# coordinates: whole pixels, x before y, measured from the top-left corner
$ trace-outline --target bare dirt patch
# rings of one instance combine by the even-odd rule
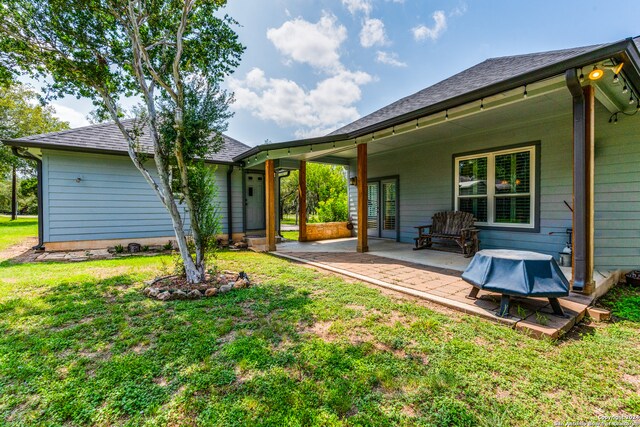
[[[31,248],[38,243],[38,239],[35,237],[29,237],[19,243],[1,251],[0,252],[0,261],[9,260],[16,262],[21,262],[22,258],[30,258],[35,252]]]

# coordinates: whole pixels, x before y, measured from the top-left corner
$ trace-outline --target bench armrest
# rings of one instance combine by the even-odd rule
[[[475,227],[468,227],[470,228],[465,228],[461,229],[461,231],[466,232],[477,232],[481,230]]]
[[[430,225],[425,225],[413,227],[417,229],[418,229],[418,232],[421,236],[423,233],[423,231],[425,228],[430,230],[432,226],[432,224],[428,224]]]

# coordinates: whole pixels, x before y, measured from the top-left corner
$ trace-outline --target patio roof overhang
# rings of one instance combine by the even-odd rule
[[[389,119],[350,133],[277,143],[260,145],[235,158],[247,167],[259,167],[268,159],[279,160],[283,165],[301,160],[326,163],[343,164],[356,157],[356,147],[360,144],[370,145],[369,154],[400,147],[427,136],[434,136],[444,130],[448,133],[461,132],[478,126],[477,122],[482,122],[485,127],[512,120],[519,110],[543,119],[545,114],[571,114],[571,96],[566,85],[565,70],[583,68],[586,75],[594,65],[605,68],[624,63],[620,76],[637,100],[640,92],[640,54],[632,39],[625,39],[579,56],[539,69],[535,69],[507,80]],[[602,79],[590,83],[595,87],[596,98],[612,113],[636,110],[637,105],[628,105],[628,94],[622,92],[622,83],[614,84],[609,74]],[[286,168],[295,168],[295,164],[291,163]]]

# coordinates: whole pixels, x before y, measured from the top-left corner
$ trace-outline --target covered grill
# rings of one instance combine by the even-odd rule
[[[510,296],[548,297],[555,314],[563,316],[564,314],[557,298],[569,295],[569,283],[552,256],[528,251],[498,250],[482,250],[476,254],[462,276],[463,279],[474,286],[469,297],[476,298],[480,289],[502,294],[501,304],[498,315],[503,317],[509,314]]]

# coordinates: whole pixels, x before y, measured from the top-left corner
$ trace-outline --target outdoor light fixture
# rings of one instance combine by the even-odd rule
[[[628,93],[628,88],[625,82],[625,86],[624,84],[622,92],[624,94]]]
[[[604,76],[604,71],[600,69],[596,66],[595,65],[593,69],[589,74],[589,79],[592,80],[597,80]]]
[[[524,89],[523,97],[526,99],[528,95],[527,88],[527,84],[526,86],[525,84]]]
[[[582,68],[580,68],[580,71],[579,80],[581,83],[584,82],[584,75],[582,71]]]
[[[355,177],[350,177],[349,180],[349,184],[353,186],[357,186],[357,177],[353,176]]]
[[[445,115],[445,120],[448,120],[449,119],[448,110],[446,110]]]
[[[624,64],[622,61],[620,64],[616,65],[613,69],[613,71],[616,76],[620,74],[621,69],[623,68]]]
[[[481,103],[480,108],[481,111],[484,111],[484,103],[483,99],[481,99]]]
[[[633,94],[632,93],[629,99],[629,103],[631,106],[634,102]]]
[[[618,74],[615,74],[613,79],[613,83],[616,84],[620,83],[619,82],[619,79]]]

